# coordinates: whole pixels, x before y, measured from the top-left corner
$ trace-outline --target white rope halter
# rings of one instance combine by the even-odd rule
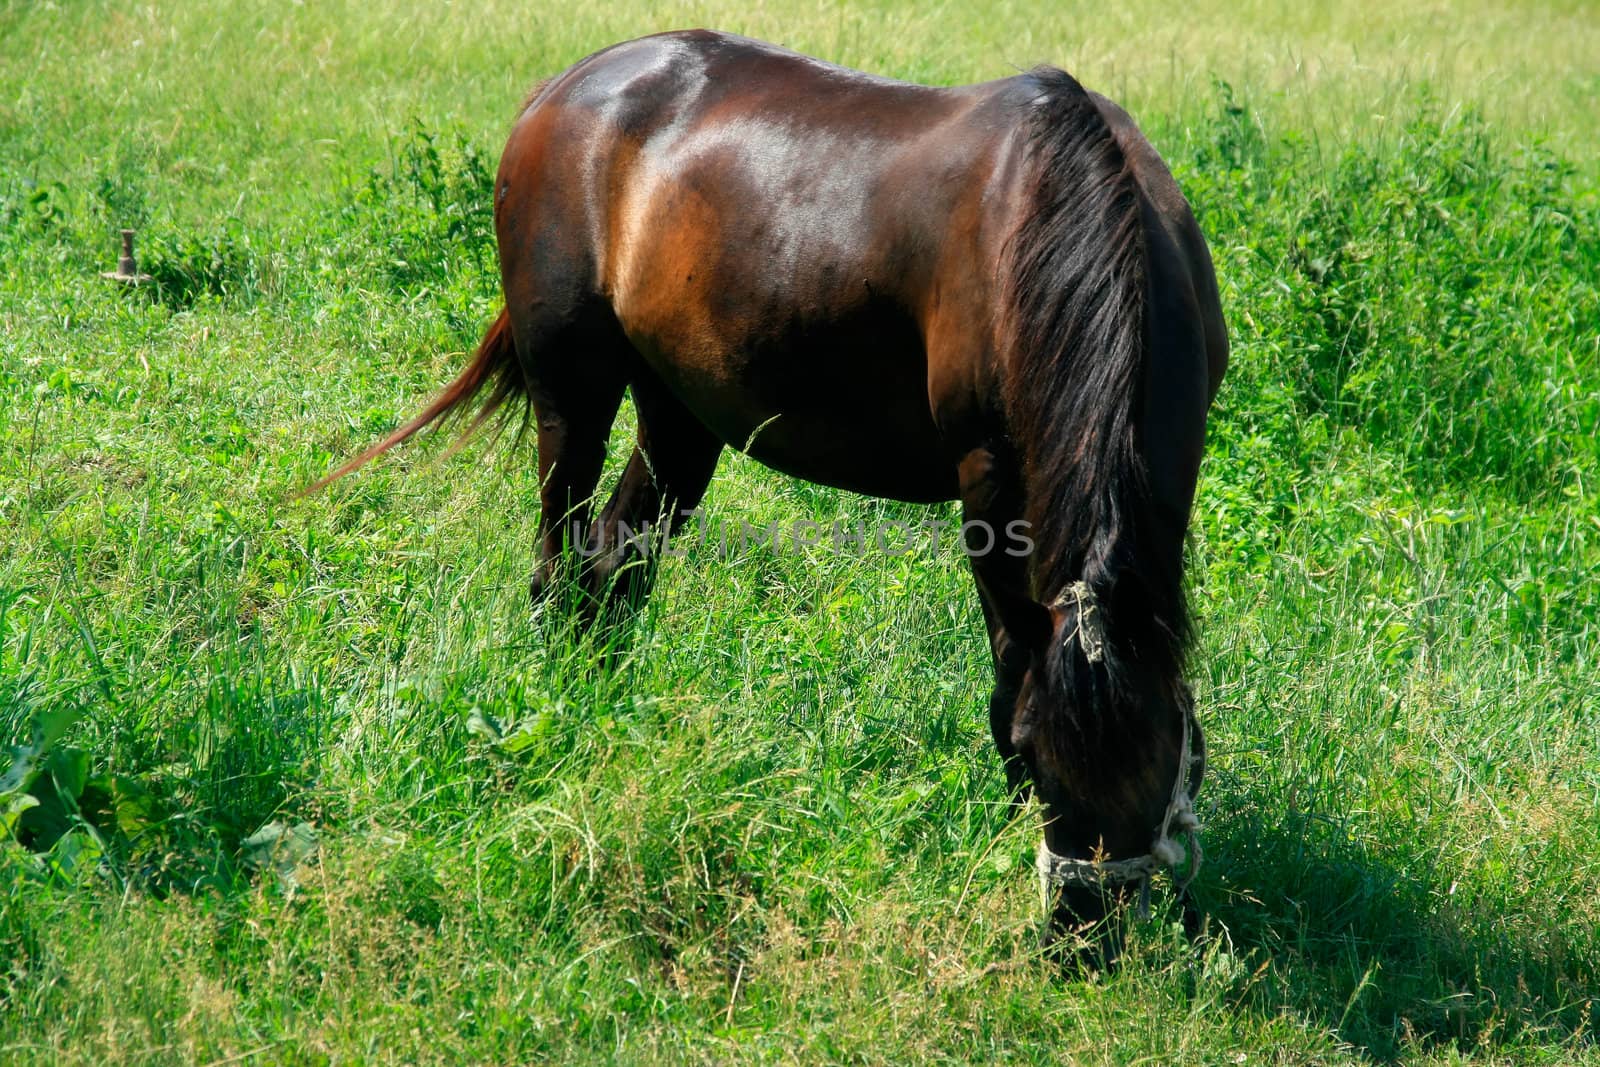
[[[1176,889],[1185,890],[1199,871],[1204,856],[1198,836],[1201,826],[1193,810],[1190,788],[1193,769],[1199,758],[1193,748],[1191,710],[1183,708],[1182,755],[1169,803],[1147,854],[1122,860],[1084,859],[1064,856],[1050,850],[1045,840],[1041,839],[1035,863],[1047,908],[1051,890],[1069,886],[1099,889],[1136,883],[1140,885],[1139,917],[1149,918],[1149,877],[1163,869],[1174,869],[1185,861],[1185,848],[1174,838],[1187,835],[1190,861],[1186,874],[1180,879],[1174,875]],[[1061,607],[1071,603],[1077,607],[1077,627],[1065,641],[1077,640],[1090,664],[1104,660],[1104,635],[1094,594],[1086,582],[1074,581],[1051,606]]]

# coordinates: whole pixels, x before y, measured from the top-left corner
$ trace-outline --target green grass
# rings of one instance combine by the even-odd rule
[[[1600,19],[1585,5],[1349,5],[1337,13],[1254,4],[1002,5],[980,18],[963,5],[536,5],[0,3],[0,741],[52,735],[28,810],[0,795],[0,1060],[8,1062],[1066,1061],[1131,1063],[1600,1062],[1600,166]],[[505,448],[414,446],[306,502],[288,495],[401,419],[450,376],[498,306],[486,187],[511,114],[528,85],[611,40],[693,23],[739,29],[886,74],[951,84],[1054,59],[1130,105],[1178,175],[1213,245],[1234,345],[1197,502],[1190,573],[1202,640],[1193,667],[1213,771],[1200,801],[1209,859],[1196,888],[1210,931],[1191,946],[1162,917],[1134,930],[1128,962],[1114,977],[1064,978],[1038,957],[1033,817],[1011,822],[986,726],[987,655],[971,583],[958,556],[696,551],[670,565],[624,656],[604,670],[554,611],[530,618],[525,595],[537,508],[532,456]],[[928,512],[802,485],[730,457],[706,504],[721,523],[921,517]],[[102,282],[121,225],[138,226],[142,261],[161,284],[134,295]],[[273,851],[256,832],[272,823],[316,835],[311,859]]]

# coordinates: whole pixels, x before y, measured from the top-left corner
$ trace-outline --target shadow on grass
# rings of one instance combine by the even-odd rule
[[[1343,819],[1291,811],[1269,818],[1269,806],[1247,795],[1226,798],[1235,815],[1210,827],[1206,870],[1197,885],[1197,903],[1213,922],[1221,922],[1239,948],[1271,960],[1252,993],[1254,1008],[1272,1015],[1287,1011],[1313,1021],[1379,1060],[1395,1060],[1410,1049],[1453,1046],[1465,1053],[1528,1040],[1590,1045],[1600,1038],[1595,934],[1562,913],[1562,899],[1520,897],[1538,910],[1518,913],[1515,899],[1482,900],[1483,870],[1463,874],[1459,882],[1426,841],[1411,842],[1425,870],[1404,870],[1352,837]]]

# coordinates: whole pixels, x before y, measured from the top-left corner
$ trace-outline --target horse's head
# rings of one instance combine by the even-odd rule
[[[1181,647],[1142,604],[1142,584],[1133,578],[1099,592],[1082,582],[1073,582],[1048,605],[1048,626],[1038,628],[1012,716],[1011,740],[1044,809],[1045,825],[1038,866],[1052,907],[1051,940],[1100,921],[1117,901],[1139,900],[1148,887],[1149,875],[1165,868],[1192,875],[1198,860],[1197,826],[1190,804],[1204,772],[1204,742],[1175,650]]]

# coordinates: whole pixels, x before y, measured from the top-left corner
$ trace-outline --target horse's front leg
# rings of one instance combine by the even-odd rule
[[[967,453],[959,469],[964,522],[965,548],[976,580],[990,642],[995,678],[989,709],[991,731],[1006,774],[1009,795],[1019,804],[1027,798],[1026,769],[1013,741],[1012,728],[1023,683],[1032,658],[1031,653],[1048,624],[1048,615],[1027,596],[1029,540],[1020,518],[1020,495],[990,449],[980,448]]]
[[[1006,775],[1008,795],[1017,806],[1025,802],[1029,794],[1026,770],[1012,740],[1012,724],[1028,663],[1027,653],[1011,639],[1000,623],[980,580],[978,586],[990,642],[995,678],[989,705],[989,719],[992,735]],[[976,557],[972,557],[977,571]]]

